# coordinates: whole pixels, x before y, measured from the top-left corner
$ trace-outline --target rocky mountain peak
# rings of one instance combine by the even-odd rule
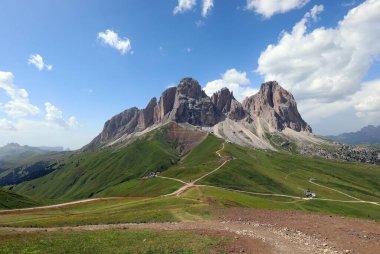
[[[243,102],[243,106],[246,111],[248,111],[253,118],[258,117],[267,122],[270,127],[281,131],[287,127],[296,131],[301,131],[312,132],[311,128],[302,118],[298,111],[296,102],[292,94],[283,88],[275,81],[271,81],[262,84],[258,93],[250,97],[246,98]]]
[[[311,128],[301,117],[297,109],[296,103],[292,95],[284,89],[275,81],[269,82],[262,84],[260,91],[255,95],[245,99],[242,103],[238,102],[234,97],[232,92],[228,89],[224,88],[208,97],[201,87],[198,81],[192,78],[184,78],[179,83],[177,87],[171,87],[165,90],[161,95],[159,100],[152,98],[144,109],[131,108],[113,117],[105,123],[103,131],[86,147],[90,149],[95,148],[102,144],[111,143],[117,140],[123,140],[130,135],[134,136],[134,133],[142,131],[152,126],[163,124],[169,121],[180,123],[187,123],[196,126],[212,127],[223,121],[227,118],[234,121],[244,121],[244,124],[252,125],[252,128],[257,128],[251,121],[265,121],[266,125],[276,130],[281,131],[287,127],[297,131],[304,131],[311,132]]]
[[[217,109],[219,111],[228,116],[230,119],[235,120],[239,120],[243,119],[246,115],[246,113],[243,108],[240,102],[237,101],[234,97],[232,91],[231,91],[227,88],[222,88],[222,89],[212,95],[211,100]]]
[[[198,81],[194,79],[190,78],[183,78],[180,82],[177,88],[177,92],[178,94],[188,98],[198,98],[207,97],[207,96],[202,89]]]
[[[170,120],[181,123],[187,123],[198,126],[212,126],[216,124],[220,119],[220,113],[216,109],[210,98],[206,95],[197,81],[191,78],[183,78],[177,88],[173,109],[169,116]]]

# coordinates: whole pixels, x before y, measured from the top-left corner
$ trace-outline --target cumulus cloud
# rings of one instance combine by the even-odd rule
[[[301,8],[307,4],[310,0],[284,0],[280,1],[276,0],[247,0],[247,3],[246,7],[248,10],[252,10],[266,18],[269,18],[275,14],[280,13],[285,13],[291,10]]]
[[[229,69],[223,74],[221,74],[221,79],[213,80],[215,81],[208,82],[204,88],[204,90],[208,96],[211,96],[212,94],[225,87],[229,89],[229,90],[233,92],[234,96],[237,100],[242,101],[245,97],[250,96],[257,93],[258,89],[253,88],[249,86],[250,81],[247,77],[246,72],[240,72],[235,69]]]
[[[11,131],[17,130],[16,129],[16,128],[12,122],[7,119],[3,118],[1,119],[0,120],[0,130]]]
[[[33,65],[40,71],[44,70],[45,69],[50,71],[54,67],[51,65],[49,65],[45,63],[42,56],[38,54],[31,54],[28,60],[28,64],[32,64]]]
[[[214,4],[213,5],[213,0],[203,0],[202,15],[204,17],[206,17],[212,8]]]
[[[0,109],[10,116],[15,117],[23,117],[29,115],[34,115],[39,113],[39,107],[35,106],[30,103],[28,93],[25,89],[19,88],[14,84],[14,75],[10,72],[4,72],[0,71],[0,89],[3,89],[10,99],[7,103],[3,104],[0,103]]]
[[[175,15],[179,13],[183,13],[187,11],[192,10],[196,5],[196,0],[178,0],[178,5],[174,8],[173,13]]]
[[[127,38],[120,38],[118,34],[112,30],[108,29],[106,31],[98,33],[98,39],[103,43],[117,50],[123,55],[129,53],[133,54],[133,53],[130,40]]]
[[[63,116],[63,112],[57,108],[57,107],[52,104],[46,101],[45,105],[45,109],[46,113],[45,118],[46,119],[48,123],[61,127],[66,128],[73,128],[78,126],[78,122],[74,116],[72,116],[66,121]]]
[[[323,115],[331,115],[352,106],[355,95],[364,88],[361,84],[371,65],[380,53],[380,44],[376,42],[380,41],[380,16],[377,12],[380,8],[380,1],[374,0],[369,0],[350,10],[334,29],[321,27],[308,32],[308,23],[317,19],[317,14],[323,10],[323,6],[316,6],[301,19],[293,28],[291,32],[283,32],[277,44],[269,45],[259,58],[257,71],[264,76],[266,80],[276,80],[293,93],[299,102],[301,112],[306,112],[307,118],[319,118]],[[364,104],[355,104],[355,108],[362,116],[368,114],[362,110],[367,108],[369,101]],[[377,99],[372,97],[372,101]]]
[[[369,124],[369,123],[373,123],[376,121],[380,123],[380,79],[376,80],[364,83],[361,87],[361,89],[352,96],[352,102],[356,111],[356,116],[360,118],[365,122]]]

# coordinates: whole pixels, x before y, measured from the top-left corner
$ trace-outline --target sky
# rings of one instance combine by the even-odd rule
[[[91,141],[101,130],[105,121],[121,111],[134,106],[143,108],[153,96],[158,97],[166,88],[178,84],[183,77],[192,77],[198,80],[206,93],[210,95],[223,87],[229,87],[239,101],[256,93],[262,82],[276,80],[294,95],[302,116],[312,126],[314,134],[325,135],[355,131],[368,124],[380,125],[380,0],[345,0],[341,1],[321,0],[141,0],[80,1],[72,0],[0,0],[0,146],[12,142],[36,146],[61,146],[73,149],[79,148]]]

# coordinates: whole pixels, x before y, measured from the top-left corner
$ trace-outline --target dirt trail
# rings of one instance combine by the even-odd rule
[[[309,236],[303,241],[296,241],[295,238],[301,236],[298,232],[293,236],[282,234],[283,229],[279,228],[274,228],[268,225],[253,223],[222,221],[210,221],[208,222],[193,222],[171,223],[157,223],[135,224],[118,224],[96,225],[90,225],[70,227],[36,228],[0,228],[0,230],[26,233],[39,232],[54,232],[67,230],[82,231],[87,231],[113,229],[143,229],[166,230],[192,230],[199,231],[209,230],[217,232],[225,232],[232,233],[237,240],[240,237],[245,237],[257,242],[258,244],[251,246],[251,249],[245,250],[249,253],[265,253],[256,248],[261,244],[261,248],[265,248],[266,252],[291,254],[302,253],[326,253],[325,250],[331,251],[328,247],[324,246],[321,240]]]
[[[116,200],[123,199],[127,199],[131,197],[107,197],[105,198],[96,198],[80,200],[71,202],[63,203],[52,205],[36,207],[26,208],[15,209],[5,210],[0,210],[0,215],[2,214],[6,214],[18,212],[25,212],[30,211],[41,210],[57,208],[62,208],[79,205],[81,204],[98,202],[99,201]]]
[[[185,182],[182,180],[174,178],[162,177],[161,178],[169,179],[172,180],[184,183],[185,185],[181,187],[177,190],[169,194],[163,195],[163,197],[174,196],[175,196],[179,197],[182,193],[189,189],[194,187],[197,186],[195,183],[206,177],[211,174],[215,172],[221,168],[228,162],[232,160],[232,158],[227,158],[222,156],[222,155],[219,153],[223,151],[225,147],[225,143],[223,143],[222,146],[223,147],[215,152],[221,159],[225,159],[221,165],[209,172],[203,175],[197,179],[191,182]]]
[[[211,231],[223,234],[227,233],[232,234],[232,237],[245,239],[247,243],[244,248],[246,253],[354,253],[377,254],[380,247],[380,223],[372,221],[336,216],[322,215],[296,211],[278,211],[262,209],[244,208],[231,208],[227,209],[214,209],[212,220],[205,222],[156,223],[136,224],[116,224],[42,228],[22,228],[8,227],[0,228],[0,231],[7,231],[23,233],[44,232],[53,232],[67,230],[81,231],[81,230],[134,229],[179,230]]]

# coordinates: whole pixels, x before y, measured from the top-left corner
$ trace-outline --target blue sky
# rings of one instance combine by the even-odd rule
[[[190,76],[198,80],[209,94],[221,86],[227,86],[236,90],[235,95],[240,99],[255,92],[263,81],[274,78],[278,79],[283,86],[293,92],[299,103],[301,112],[318,134],[328,134],[355,130],[367,124],[379,124],[380,107],[375,107],[380,78],[378,58],[380,51],[377,47],[362,51],[354,43],[347,45],[343,41],[346,31],[358,31],[360,27],[380,27],[379,20],[374,14],[372,19],[361,21],[359,14],[351,15],[344,26],[337,28],[349,11],[354,8],[379,8],[378,1],[344,1],[284,0],[282,8],[261,0],[208,1],[184,0],[56,1],[38,1],[0,0],[0,72],[3,76],[3,82],[0,75],[0,145],[13,141],[31,145],[60,145],[72,148],[78,148],[90,141],[101,129],[106,120],[125,109],[133,106],[144,107],[151,97],[160,95],[166,87],[177,84],[181,78]],[[330,61],[347,53],[347,59],[368,60],[368,64],[345,66],[348,70],[338,77],[336,73],[329,73],[329,69],[343,70],[341,65],[312,72],[304,66],[315,60],[318,69],[321,65],[321,56],[330,54],[330,46],[322,47],[315,37],[318,29],[330,36],[332,44],[340,44]],[[266,50],[271,43],[276,48],[289,46],[283,36],[287,33],[291,48],[285,58],[296,64],[298,59],[304,59],[305,63],[287,66],[287,64],[273,64],[277,58],[283,63],[288,62],[274,50]],[[118,35],[119,41],[130,43],[130,48],[116,49],[100,38],[99,33],[107,34],[107,29]],[[292,30],[303,19],[307,19],[301,40],[296,40]],[[375,88],[377,95],[365,104],[357,98],[368,94],[367,87]],[[329,76],[331,83],[327,88],[319,84],[319,78],[313,77],[313,73]],[[4,86],[10,87],[16,91],[23,89],[29,95],[13,98]],[[11,101],[25,103],[25,97],[27,102],[20,112],[10,111]],[[213,2],[206,15],[202,15],[203,2]],[[359,72],[352,77],[353,85],[339,77],[346,76],[349,80],[354,68]],[[376,35],[370,35],[368,45],[378,43]],[[306,44],[315,49],[300,55]],[[303,74],[308,76],[307,81],[300,81]],[[288,76],[294,70],[300,74]],[[38,55],[42,58],[44,65],[39,62]],[[313,38],[312,43],[308,42],[308,36]],[[348,48],[341,52],[338,48]]]

